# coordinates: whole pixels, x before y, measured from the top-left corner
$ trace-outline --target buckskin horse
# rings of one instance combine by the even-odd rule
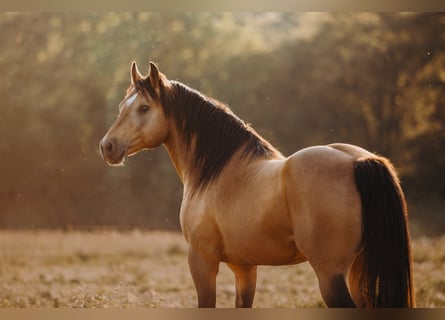
[[[143,77],[134,61],[131,66],[131,83],[119,107],[119,115],[100,143],[100,152],[109,165],[120,165],[125,158],[142,150],[164,145],[183,184],[183,198],[180,211],[180,224],[189,247],[188,256],[189,267],[197,292],[199,307],[216,307],[216,279],[220,262],[225,262],[235,275],[236,307],[251,307],[255,294],[258,265],[288,265],[308,261],[316,273],[322,297],[328,307],[415,307],[415,300],[411,267],[412,261],[406,201],[394,168],[389,160],[353,145],[339,143],[306,148],[286,157],[240,119],[224,104],[177,81],[168,80],[154,63],[150,61],[148,74]]]

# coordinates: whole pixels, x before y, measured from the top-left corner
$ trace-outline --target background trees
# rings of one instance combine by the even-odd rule
[[[391,158],[399,169],[411,206],[411,215],[420,227],[432,227],[436,232],[444,230],[445,162],[445,86],[445,14],[388,14],[368,13],[346,14],[312,13],[178,13],[166,14],[143,12],[139,13],[47,13],[18,14],[4,13],[0,14],[1,70],[0,165],[0,227],[42,228],[113,226],[178,229],[178,213],[182,188],[164,150],[155,150],[128,159],[124,168],[108,168],[97,153],[97,143],[117,114],[117,106],[129,82],[129,66],[133,59],[146,68],[150,59],[155,60],[166,74],[223,101],[287,155],[305,146],[341,141],[358,144]]]

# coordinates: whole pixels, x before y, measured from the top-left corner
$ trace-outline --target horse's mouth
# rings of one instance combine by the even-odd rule
[[[118,143],[116,139],[105,139],[100,142],[99,150],[102,157],[109,165],[114,166],[118,166],[123,164],[125,157],[130,156],[136,153],[141,150],[141,146],[140,141],[134,142],[129,144],[127,143]]]
[[[116,155],[109,155],[106,157],[104,157],[104,159],[109,165],[116,166],[122,165],[124,161],[126,151],[124,149],[122,152]]]

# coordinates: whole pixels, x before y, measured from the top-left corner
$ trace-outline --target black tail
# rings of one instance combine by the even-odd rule
[[[412,260],[406,201],[398,179],[392,164],[386,159],[381,157],[358,159],[355,163],[355,180],[361,199],[362,206],[363,226],[364,268],[363,278],[370,307],[415,307],[415,300],[411,266]]]

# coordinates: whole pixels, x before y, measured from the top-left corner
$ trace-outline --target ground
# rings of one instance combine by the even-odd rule
[[[0,307],[188,307],[194,307],[197,303],[196,294],[187,264],[187,247],[184,239],[181,233],[137,231],[126,232],[108,231],[82,232],[76,231],[0,231]],[[275,267],[259,267],[257,289],[253,307],[324,307],[315,276],[309,264],[305,263],[299,265]],[[418,307],[445,307],[445,236],[432,238],[418,237],[413,240],[414,262],[414,273]],[[222,263],[217,280],[217,307],[232,307],[234,303],[234,280],[232,272]]]

